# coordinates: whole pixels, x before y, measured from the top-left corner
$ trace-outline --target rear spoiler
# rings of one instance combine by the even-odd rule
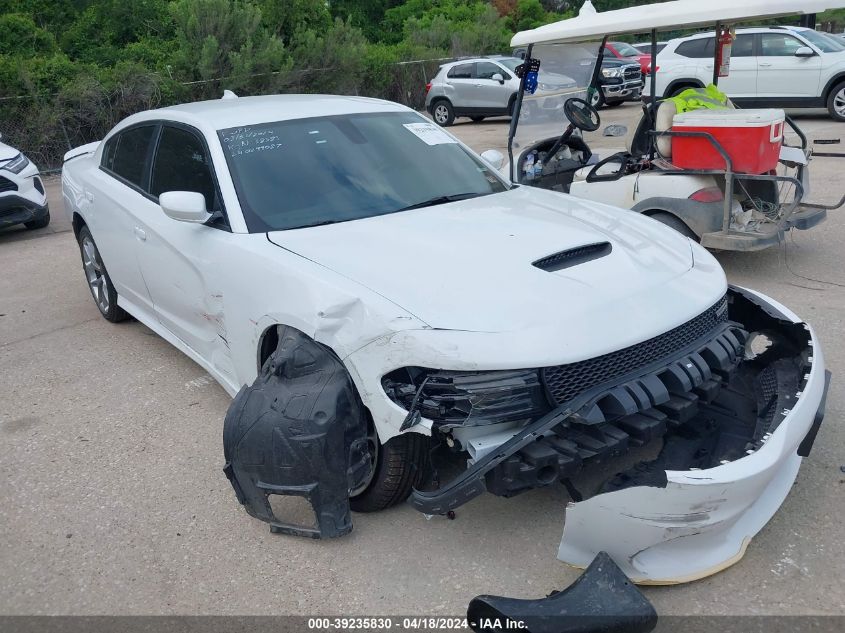
[[[97,149],[101,141],[96,141],[72,149],[65,153],[63,159],[63,163],[80,156],[94,153]]]

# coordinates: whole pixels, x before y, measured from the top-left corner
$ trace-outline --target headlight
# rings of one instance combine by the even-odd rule
[[[4,169],[18,175],[22,170],[28,166],[30,162],[21,152],[18,155],[3,165],[0,169]]]
[[[435,370],[417,367],[405,367],[385,375],[382,380],[383,388],[391,400],[412,414],[417,413],[432,420],[436,427],[477,426],[507,422],[530,421],[538,418],[552,410],[536,369],[471,372]]]
[[[614,68],[603,69],[601,71],[603,76],[607,78],[613,78],[622,76],[621,70]]]

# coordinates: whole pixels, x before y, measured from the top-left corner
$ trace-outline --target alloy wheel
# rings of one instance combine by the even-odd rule
[[[833,107],[836,113],[841,117],[845,117],[845,86],[836,93],[836,94],[833,100]]]
[[[110,307],[108,295],[108,278],[106,277],[104,269],[95,245],[90,237],[86,236],[82,241],[83,265],[84,270],[89,287],[96,304],[102,313],[106,314]]]
[[[377,432],[373,423],[369,420],[367,438],[368,450],[371,457],[371,466],[370,473],[360,485],[350,492],[350,497],[354,497],[364,492],[370,484],[374,478],[378,461],[380,449],[380,444]]]
[[[448,108],[444,105],[440,104],[435,107],[434,112],[434,117],[437,123],[441,124],[445,124],[448,120],[449,115]]]

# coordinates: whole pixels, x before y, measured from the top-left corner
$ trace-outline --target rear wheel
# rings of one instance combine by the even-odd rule
[[[834,87],[828,96],[827,105],[830,115],[835,121],[845,122],[845,82],[842,82]]]
[[[432,110],[432,115],[435,123],[443,127],[447,127],[453,124],[455,117],[454,111],[451,104],[445,100],[441,100],[434,103]]]
[[[86,225],[79,230],[78,239],[85,275],[93,298],[97,307],[105,319],[111,322],[119,322],[127,319],[130,315],[117,305],[117,293],[107,272],[92,236]]]
[[[685,236],[699,243],[700,238],[691,230],[687,224],[677,217],[667,212],[654,212],[656,213],[646,214],[653,219],[664,224]]]
[[[371,478],[361,489],[352,492],[350,496],[350,508],[357,512],[374,512],[388,508],[406,500],[414,487],[422,483],[427,457],[428,437],[417,433],[407,433],[391,438],[386,444],[380,444],[377,436],[371,426],[371,435],[367,437],[371,444],[370,451],[374,455],[375,463]]]
[[[692,84],[683,84],[673,87],[671,92],[670,97],[674,97],[689,89],[698,87]]]

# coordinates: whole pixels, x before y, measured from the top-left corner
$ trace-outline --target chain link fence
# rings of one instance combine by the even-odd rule
[[[128,76],[115,85],[106,86],[93,78],[76,82],[58,94],[38,94],[0,97],[0,132],[3,142],[21,150],[45,173],[60,170],[64,154],[70,149],[102,138],[118,122],[136,112],[180,103],[217,98],[234,85],[253,87],[234,90],[239,95],[286,93],[328,93],[378,97],[397,102],[418,110],[424,109],[426,84],[436,73],[440,65],[454,58],[441,58],[387,64],[374,81],[356,77],[346,77],[335,68],[300,69],[242,77],[226,77],[194,82],[177,83],[156,73],[139,73]]]

